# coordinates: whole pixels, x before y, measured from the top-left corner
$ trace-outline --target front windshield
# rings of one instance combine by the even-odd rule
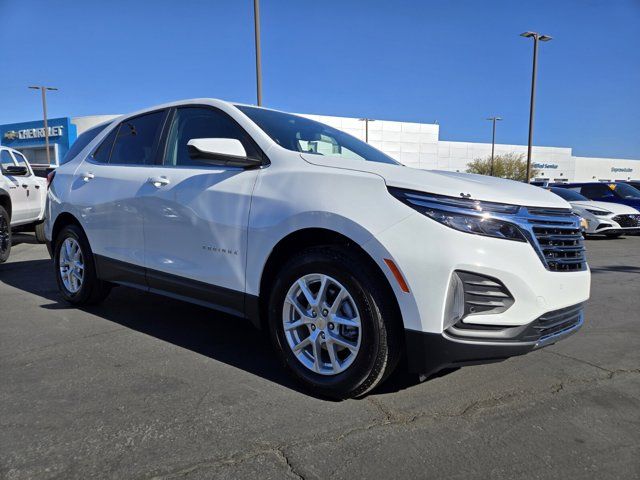
[[[619,197],[626,199],[640,199],[640,190],[637,189],[627,184],[621,183],[616,183],[614,184],[610,184],[609,186],[614,193]]]
[[[293,151],[308,154],[337,156],[342,158],[363,160],[382,163],[399,165],[400,163],[364,142],[350,135],[321,123],[302,117],[282,112],[254,107],[239,105],[235,106],[245,114],[255,123],[274,141],[284,148]]]
[[[590,201],[588,198],[575,191],[569,189],[553,187],[548,189],[553,193],[570,202],[573,201]]]

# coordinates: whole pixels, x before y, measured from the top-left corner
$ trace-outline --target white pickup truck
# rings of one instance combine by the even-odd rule
[[[25,157],[19,152],[11,148],[0,146],[0,264],[8,259],[11,250],[12,230],[18,227],[27,229],[33,226],[38,242],[44,242],[44,220],[46,196],[46,180],[36,176]]]

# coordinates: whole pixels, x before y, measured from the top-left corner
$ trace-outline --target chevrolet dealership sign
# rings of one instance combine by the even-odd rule
[[[17,130],[12,130],[5,132],[3,138],[6,140],[13,140],[18,139],[20,140],[45,138],[45,128],[30,128],[28,129]],[[48,137],[61,137],[63,133],[64,126],[52,126],[48,127]]]

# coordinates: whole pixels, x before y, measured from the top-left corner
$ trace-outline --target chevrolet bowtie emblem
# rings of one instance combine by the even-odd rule
[[[8,131],[4,133],[4,139],[7,140],[13,140],[17,138],[18,136],[18,132],[16,131]]]

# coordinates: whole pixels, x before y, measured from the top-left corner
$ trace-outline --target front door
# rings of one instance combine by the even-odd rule
[[[167,136],[163,166],[156,171],[156,190],[145,199],[145,253],[148,284],[153,289],[168,291],[213,304],[232,313],[242,313],[245,276],[248,219],[252,192],[259,173],[259,169],[245,170],[235,167],[218,167],[191,157],[186,144],[192,138],[232,138],[240,140],[249,156],[260,158],[261,153],[253,141],[235,121],[222,111],[209,107],[178,107],[174,112]]]

